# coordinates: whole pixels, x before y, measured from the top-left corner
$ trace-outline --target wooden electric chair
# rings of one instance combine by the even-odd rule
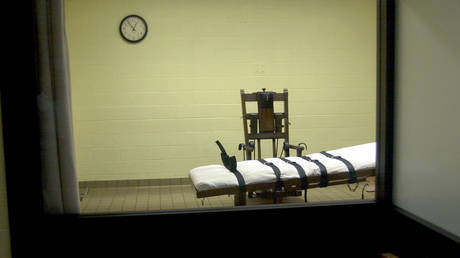
[[[256,151],[258,160],[262,159],[261,150],[261,140],[267,140],[272,141],[273,157],[277,157],[278,150],[278,140],[284,140],[283,145],[284,157],[290,156],[289,149],[295,149],[297,156],[301,156],[304,147],[297,145],[291,145],[289,142],[289,128],[288,97],[288,90],[284,89],[282,93],[266,91],[264,87],[261,92],[245,93],[243,89],[240,91],[241,95],[242,111],[243,122],[245,142],[239,145],[237,149],[245,151],[244,159],[255,159]],[[257,102],[257,113],[247,113],[246,106],[247,102]],[[282,101],[284,108],[283,112],[274,112],[274,101]],[[290,196],[294,195],[298,196],[299,192],[293,193],[278,193],[278,196]],[[267,194],[273,197],[273,194],[266,192],[257,194],[268,198]],[[250,198],[254,197],[254,193],[249,193]]]

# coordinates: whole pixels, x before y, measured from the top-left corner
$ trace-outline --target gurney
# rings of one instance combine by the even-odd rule
[[[234,195],[234,206],[246,205],[247,193],[258,191],[286,192],[300,190],[305,191],[305,201],[307,201],[307,190],[316,187],[324,187],[341,184],[347,184],[350,190],[368,177],[375,176],[376,142],[363,144],[310,154],[298,157],[269,158],[256,160],[235,161],[233,167],[224,161],[224,165],[218,164],[196,167],[188,173],[196,193],[196,198],[202,198],[223,195]],[[223,160],[225,155],[223,150],[222,156]]]

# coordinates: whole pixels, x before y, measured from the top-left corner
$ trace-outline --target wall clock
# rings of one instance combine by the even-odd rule
[[[127,41],[132,43],[136,43],[142,41],[145,37],[147,34],[148,29],[146,21],[141,17],[137,15],[129,15],[122,19],[122,20],[119,28],[121,36]]]

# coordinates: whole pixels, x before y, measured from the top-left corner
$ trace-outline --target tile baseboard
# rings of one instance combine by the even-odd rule
[[[163,178],[159,179],[141,179],[119,180],[109,180],[87,181],[79,181],[79,188],[99,188],[118,187],[122,187],[145,186],[159,186],[182,185],[190,185],[191,183],[190,178]]]

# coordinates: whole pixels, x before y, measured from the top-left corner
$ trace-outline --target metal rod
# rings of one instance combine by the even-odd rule
[[[258,149],[257,147],[258,151],[257,149],[258,153],[258,159],[261,159],[261,140],[259,139],[257,139]]]

